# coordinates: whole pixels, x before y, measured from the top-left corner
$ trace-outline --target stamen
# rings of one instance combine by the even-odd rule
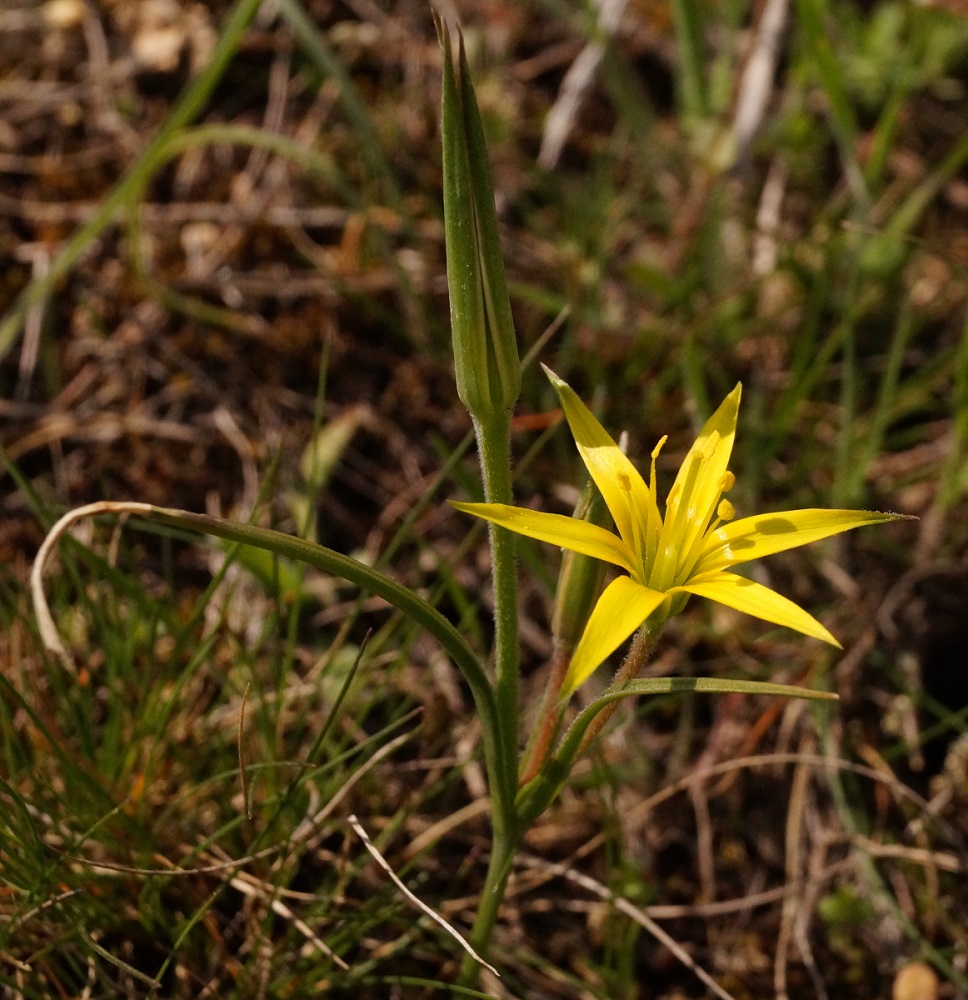
[[[685,560],[680,561],[680,567],[686,569],[686,576],[690,575],[697,562],[708,538],[723,522],[727,522],[733,519],[735,515],[735,508],[731,502],[724,498],[719,501],[716,511],[716,516],[704,531],[697,536],[692,545],[689,553]]]
[[[647,529],[645,563],[644,571],[647,578],[656,556],[657,546],[663,523],[660,515],[657,519],[659,523],[654,523],[658,514],[657,497],[657,487],[656,460],[669,436],[665,434],[657,443],[651,454],[651,469],[649,487],[650,503],[647,515]]]
[[[734,516],[735,512],[731,503],[720,496],[735,484],[735,476],[726,470],[716,481],[716,491],[707,499],[708,505],[703,511],[693,510],[691,517],[680,516],[681,528],[677,530],[675,540],[679,549],[675,577],[675,583],[681,583],[689,576],[702,550],[709,532],[715,530],[723,520],[728,520]],[[712,431],[704,444],[697,464],[699,468],[711,461],[722,438],[718,431]],[[695,494],[695,479],[690,477],[683,495],[693,502],[699,499]]]
[[[672,586],[681,562],[682,551],[685,547],[684,540],[691,525],[688,506],[693,500],[696,482],[703,466],[702,453],[692,453],[686,475],[681,481],[682,488],[677,490],[680,480],[673,487],[666,504],[666,513],[662,533],[657,545],[657,554],[651,577],[651,585],[663,591]],[[685,503],[687,509],[681,510]]]

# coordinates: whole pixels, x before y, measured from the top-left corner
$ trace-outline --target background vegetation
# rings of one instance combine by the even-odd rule
[[[0,505],[0,994],[12,997],[426,997],[444,994],[461,958],[457,944],[411,905],[374,861],[347,818],[353,813],[409,888],[460,929],[469,926],[489,844],[477,725],[456,672],[431,642],[365,594],[291,566],[142,525],[86,524],[62,550],[48,587],[72,665],[43,653],[26,594],[28,567],[45,530],[65,508],[98,499],[136,499],[269,523],[381,565],[435,601],[483,647],[489,627],[488,570],[478,531],[443,502],[479,489],[449,360],[438,125],[440,52],[424,0],[7,1],[0,12],[0,421],[5,460]],[[666,630],[654,671],[744,676],[833,687],[843,699],[832,709],[746,698],[653,700],[622,709],[596,753],[528,839],[495,942],[502,978],[485,980],[492,997],[691,997],[712,995],[688,965],[698,964],[732,997],[880,997],[918,980],[922,997],[965,995],[968,675],[964,668],[968,359],[965,306],[968,253],[968,22],[958,5],[822,0],[601,2],[463,0],[438,8],[462,23],[489,136],[519,341],[547,361],[644,455],[668,432],[659,472],[673,470],[701,420],[740,378],[744,386],[732,497],[738,510],[857,505],[921,517],[770,560],[756,572],[824,619],[845,646],[842,654],[699,602]],[[579,466],[544,379],[529,369],[514,429],[519,503],[567,512],[581,483]],[[555,554],[521,540],[525,693],[541,690]],[[683,948],[678,958],[655,937],[656,924]]]

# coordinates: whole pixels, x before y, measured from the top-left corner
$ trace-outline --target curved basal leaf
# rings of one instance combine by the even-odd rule
[[[490,699],[490,684],[477,657],[458,631],[440,612],[414,593],[384,574],[352,558],[318,544],[279,531],[197,513],[167,508],[151,507],[149,516],[168,524],[258,547],[301,562],[342,578],[381,597],[430,632],[447,652],[464,674],[477,699],[479,688],[486,701]]]
[[[492,782],[496,782],[504,803],[511,803],[514,792],[499,768],[500,750],[496,743],[499,731],[495,698],[491,684],[478,658],[457,630],[440,612],[414,593],[384,574],[352,558],[315,543],[275,530],[237,522],[204,514],[134,502],[100,502],[69,512],[52,528],[38,555],[31,581],[38,621],[42,628],[48,623],[55,649],[59,644],[42,592],[41,577],[44,562],[52,544],[63,531],[82,517],[109,513],[121,515],[128,514],[262,549],[303,563],[346,580],[382,598],[433,635],[462,672],[471,690],[481,721],[486,748],[485,757]]]

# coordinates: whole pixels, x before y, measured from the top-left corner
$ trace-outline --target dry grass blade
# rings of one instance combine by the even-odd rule
[[[496,976],[500,976],[497,970],[480,956],[471,945],[453,926],[410,891],[395,873],[373,843],[355,815],[349,815],[348,821],[374,859],[408,900],[452,936],[471,957]]]
[[[780,929],[774,965],[774,988],[778,1000],[788,1000],[787,983],[790,946],[794,938],[794,927],[800,913],[800,906],[804,892],[804,875],[801,857],[803,848],[803,833],[802,828],[807,792],[811,771],[808,763],[800,762],[795,767],[788,809],[786,836],[786,864],[787,884],[798,890],[787,895],[783,903]]]
[[[650,917],[645,911],[612,892],[609,888],[596,880],[563,864],[550,862],[531,856],[521,855],[518,860],[526,866],[565,878],[595,894],[634,921],[668,949],[673,955],[696,975],[713,994],[723,1000],[736,1000],[726,991],[703,969],[695,962],[685,949]]]
[[[53,620],[43,587],[43,574],[48,561],[59,539],[76,523],[84,518],[104,513],[115,513],[123,515],[137,513],[148,515],[152,510],[151,505],[137,502],[121,502],[102,501],[79,507],[63,515],[51,528],[38,551],[31,571],[30,582],[31,596],[41,638],[46,649],[57,655],[69,673],[76,674],[76,666],[61,639]]]
[[[576,126],[581,105],[593,83],[597,69],[605,53],[604,42],[596,38],[587,43],[566,74],[557,98],[547,117],[538,158],[539,165],[550,170],[557,165],[569,135]],[[628,0],[596,0],[594,6],[598,11],[599,30],[604,37],[612,35],[618,27]]]
[[[750,153],[750,147],[761,126],[773,87],[773,79],[779,57],[783,34],[788,14],[789,0],[769,0],[764,9],[758,25],[752,51],[749,57],[742,77],[733,120],[733,132],[736,145],[736,158],[739,163],[745,163]]]
[[[268,903],[275,914],[288,921],[306,938],[308,943],[330,958],[342,971],[349,971],[350,966],[333,951],[324,941],[319,938],[309,925],[295,915],[292,910],[279,900],[271,896],[276,887],[264,885],[244,876],[235,876],[229,881],[231,886],[244,895]]]

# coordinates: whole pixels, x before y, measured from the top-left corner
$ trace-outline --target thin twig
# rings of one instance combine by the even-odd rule
[[[748,159],[751,145],[761,125],[769,98],[774,88],[774,75],[780,53],[790,0],[768,0],[757,26],[753,49],[746,64],[741,81],[733,119],[733,132],[736,150],[736,160],[741,165],[745,165]]]

